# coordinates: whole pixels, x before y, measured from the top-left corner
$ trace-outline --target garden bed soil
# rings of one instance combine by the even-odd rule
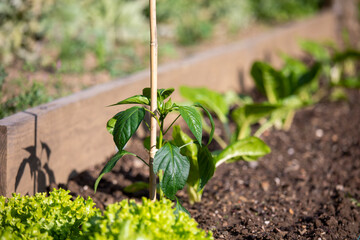
[[[328,239],[358,239],[360,232],[360,90],[348,91],[348,102],[321,102],[315,106],[301,110],[296,113],[292,127],[289,132],[274,130],[265,133],[262,138],[272,148],[272,153],[262,158],[257,162],[240,162],[221,165],[205,189],[202,202],[192,206],[188,204],[185,190],[178,195],[193,217],[198,221],[201,228],[212,231],[215,239]],[[71,191],[73,195],[89,196],[93,198],[99,208],[103,209],[106,205],[129,197],[139,200],[143,196],[148,196],[146,191],[130,194],[124,193],[123,188],[136,181],[147,181],[148,173],[142,162],[129,158],[123,158],[110,174],[105,175],[99,186],[98,192],[94,195],[93,184],[104,164],[93,167],[70,180],[65,187]]]

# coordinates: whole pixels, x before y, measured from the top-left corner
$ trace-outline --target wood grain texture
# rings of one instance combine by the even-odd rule
[[[107,120],[124,107],[105,107],[125,98],[140,93],[143,88],[149,86],[149,71],[146,70],[118,80],[93,87],[83,91],[28,110],[0,120],[0,139],[1,143],[0,152],[0,191],[2,195],[10,196],[12,192],[33,194],[38,191],[43,191],[50,182],[66,183],[70,176],[85,169],[89,166],[100,163],[116,151],[112,139],[112,135],[108,134],[105,127]],[[253,86],[249,76],[249,70],[253,61],[258,60],[270,59],[273,64],[279,65],[278,52],[285,52],[292,55],[299,55],[298,39],[326,40],[335,38],[335,16],[330,12],[326,12],[312,18],[272,29],[267,32],[258,35],[229,45],[216,48],[202,53],[190,58],[172,63],[159,67],[158,88],[174,87],[176,89],[173,99],[180,100],[177,88],[182,85],[195,86],[205,86],[218,91],[245,91]]]

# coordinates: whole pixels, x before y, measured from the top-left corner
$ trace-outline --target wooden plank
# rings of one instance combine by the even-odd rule
[[[0,126],[0,195],[5,195],[6,193],[6,189],[7,183],[6,181],[7,173],[7,128],[4,126]]]
[[[105,125],[107,120],[118,111],[122,109],[121,107],[104,107],[119,100],[139,93],[145,87],[149,85],[149,74],[147,70],[119,80],[96,86],[86,90],[28,110],[0,120],[0,173],[0,194],[10,196],[12,192],[33,194],[38,191],[45,191],[45,186],[53,182],[65,184],[70,176],[91,166],[102,162],[114,153],[115,149],[111,135],[106,132]],[[180,85],[199,86],[205,86],[220,91],[232,90],[237,91],[243,91],[253,86],[248,73],[253,60],[268,58],[275,64],[279,63],[277,54],[281,51],[290,54],[299,54],[298,39],[303,38],[318,40],[333,39],[335,35],[335,18],[331,12],[326,12],[312,18],[276,28],[254,37],[232,44],[207,51],[190,58],[165,65],[159,68],[159,88],[175,87],[177,90]],[[174,94],[175,101],[180,99],[178,90]]]

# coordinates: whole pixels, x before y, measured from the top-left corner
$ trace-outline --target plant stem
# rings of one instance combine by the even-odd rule
[[[192,206],[194,203],[201,202],[202,192],[203,192],[202,189],[199,193],[197,190],[197,185],[195,186],[187,186],[187,190],[189,197],[189,202]]]
[[[181,115],[178,115],[177,117],[170,125],[164,133],[163,135],[167,135],[166,134],[173,125],[179,118]]]
[[[227,143],[218,135],[214,133],[213,138],[220,146],[223,150],[224,149],[227,147]],[[204,120],[203,123],[203,129],[208,133],[212,132],[211,131],[211,127],[207,125],[207,124]]]
[[[151,96],[151,112],[155,113],[157,106],[157,39],[156,16],[156,0],[149,0],[150,12],[150,74]],[[153,171],[153,160],[157,151],[156,147],[156,143],[157,121],[155,117],[151,117],[151,125],[150,146],[149,177],[149,197],[152,201],[156,201],[156,176]]]
[[[274,122],[272,118],[270,118],[270,119],[260,126],[260,127],[254,134],[255,137],[259,137],[267,130],[273,126]]]
[[[249,128],[250,124],[248,121],[244,121],[244,122],[241,127],[240,130],[237,140],[240,140],[246,137],[246,134]]]
[[[284,123],[283,128],[286,131],[288,131],[290,128],[292,124],[295,113],[295,111],[294,110],[290,110],[287,115]]]

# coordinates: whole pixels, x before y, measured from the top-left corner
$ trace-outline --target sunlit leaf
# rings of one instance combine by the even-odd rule
[[[252,104],[248,104],[233,111],[232,116],[233,120],[239,125],[241,125],[244,121],[248,121],[251,124],[256,122],[265,117],[269,115],[275,110],[281,107],[282,106],[277,104],[263,103],[256,103]]]
[[[157,96],[160,101],[162,101],[169,97],[174,91],[174,88],[169,88],[167,89],[158,89],[157,92]],[[149,99],[151,98],[151,89],[149,88],[144,88],[143,91],[143,95]]]
[[[136,95],[131,97],[130,97],[115,104],[109,105],[112,106],[113,106],[125,104],[139,104],[150,105],[150,99],[142,95]]]
[[[183,119],[184,119],[188,126],[191,131],[200,145],[202,144],[202,123],[201,116],[194,107],[188,106],[178,106],[178,109]]]
[[[224,123],[228,121],[227,116],[227,115],[229,111],[229,107],[224,97],[219,93],[215,91],[210,90],[206,88],[194,88],[183,86],[180,87],[180,92],[183,97],[193,102],[194,103],[199,103],[205,107],[210,111],[215,113],[219,119],[220,121]]]
[[[317,61],[326,62],[330,60],[330,54],[328,50],[321,44],[317,42],[313,41],[301,41],[300,43],[302,50],[310,54]]]
[[[215,157],[216,166],[218,166],[224,162],[229,161],[246,160],[242,157],[245,156],[249,157],[254,160],[271,152],[270,148],[260,139],[256,137],[249,137],[242,139],[235,142],[231,144],[226,148],[218,155]]]

